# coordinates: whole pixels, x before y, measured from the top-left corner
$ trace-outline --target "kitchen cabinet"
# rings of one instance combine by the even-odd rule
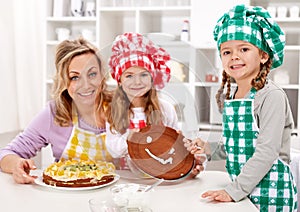
[[[212,32],[217,20],[221,15],[235,4],[242,3],[249,5],[258,5],[268,8],[287,7],[286,17],[275,17],[275,19],[285,32],[287,44],[285,50],[285,56],[283,65],[270,73],[270,78],[279,82],[287,94],[291,105],[297,134],[300,117],[299,109],[300,99],[299,95],[300,47],[300,17],[291,17],[289,9],[294,6],[300,7],[300,2],[296,0],[275,0],[271,1],[265,0],[210,0],[209,4],[202,1],[192,0],[94,0],[95,12],[93,16],[71,16],[69,11],[64,16],[57,17],[53,16],[53,4],[55,0],[47,0],[46,36],[45,43],[44,94],[44,102],[50,99],[50,91],[52,84],[52,77],[55,70],[54,63],[54,54],[55,48],[58,43],[56,31],[57,28],[66,28],[70,30],[70,38],[79,37],[84,29],[92,32],[91,41],[100,49],[104,59],[107,60],[110,54],[110,47],[112,42],[117,35],[127,31],[138,32],[145,35],[153,34],[174,35],[174,40],[163,40],[157,39],[153,41],[165,48],[171,54],[173,61],[179,62],[181,69],[179,73],[173,69],[171,82],[160,93],[176,105],[183,130],[192,130],[199,129],[205,131],[221,131],[221,115],[218,111],[214,97],[220,84],[222,68],[215,42],[214,43]],[[184,20],[190,20],[190,42],[180,42],[180,35]],[[109,81],[110,85],[114,86],[113,81]],[[90,0],[84,2],[91,2]]]

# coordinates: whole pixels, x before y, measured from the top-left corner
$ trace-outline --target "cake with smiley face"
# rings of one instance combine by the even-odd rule
[[[136,166],[143,172],[153,177],[168,180],[175,180],[183,177],[189,174],[193,167],[194,163],[194,158],[192,154],[184,147],[183,139],[182,135],[177,133],[174,129],[167,127],[159,125],[152,125],[144,128],[128,137],[127,141],[128,147],[128,153],[131,159]]]

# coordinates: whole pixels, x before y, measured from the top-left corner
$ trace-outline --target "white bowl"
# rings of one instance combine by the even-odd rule
[[[114,185],[110,190],[114,202],[118,207],[135,208],[140,208],[140,209],[144,208],[148,208],[149,204],[149,196],[151,193],[151,191],[145,193],[145,189],[149,186],[147,185],[131,183],[127,183],[129,184],[122,184]]]

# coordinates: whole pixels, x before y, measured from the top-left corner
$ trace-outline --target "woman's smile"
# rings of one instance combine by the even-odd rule
[[[95,90],[87,92],[79,92],[78,95],[86,97],[93,95],[95,92]]]

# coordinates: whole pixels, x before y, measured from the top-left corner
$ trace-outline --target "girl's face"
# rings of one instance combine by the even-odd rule
[[[243,41],[239,40],[231,40],[233,41],[228,41],[221,44],[220,50],[222,63],[224,69],[227,74],[234,78],[237,83],[244,81],[250,81],[257,76],[260,70],[260,64],[262,63],[264,64],[269,58],[268,54],[262,51],[255,46],[248,42]]]
[[[97,59],[95,55],[91,53],[79,55],[73,58],[69,66],[68,72],[70,83],[67,90],[77,107],[84,107],[88,106],[89,107],[94,106],[95,100],[97,94],[97,90],[100,89],[101,82],[103,79],[100,72],[100,68]]]
[[[145,69],[144,68],[135,66],[136,67],[131,67],[129,68],[121,75],[120,82],[124,91],[129,99],[129,100],[133,100],[137,98],[143,97],[143,95],[149,91],[152,87],[152,78],[150,73]]]

